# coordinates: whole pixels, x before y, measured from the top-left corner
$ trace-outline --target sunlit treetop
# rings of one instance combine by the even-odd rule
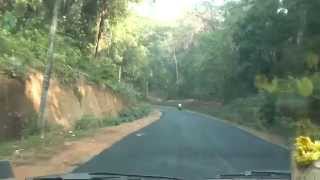
[[[136,11],[139,15],[150,18],[157,21],[162,22],[173,22],[177,20],[185,14],[189,10],[194,8],[197,4],[202,3],[207,1],[219,6],[223,4],[225,0],[145,0],[145,1],[137,5],[133,5],[132,7],[134,11]]]

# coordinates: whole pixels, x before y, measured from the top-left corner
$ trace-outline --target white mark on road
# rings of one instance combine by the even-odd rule
[[[143,133],[137,133],[136,136],[140,137],[146,135]]]

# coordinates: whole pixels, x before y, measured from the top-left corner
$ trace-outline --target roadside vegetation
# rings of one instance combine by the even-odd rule
[[[80,79],[84,79],[88,82],[103,87],[110,87],[115,94],[119,94],[126,102],[126,108],[116,117],[109,117],[99,118],[88,116],[83,117],[75,123],[73,128],[68,131],[50,121],[46,128],[46,140],[40,139],[41,128],[39,125],[41,120],[38,114],[31,115],[23,120],[22,136],[15,139],[4,139],[0,137],[0,159],[20,156],[20,152],[36,156],[38,152],[49,152],[44,154],[49,154],[63,144],[65,140],[91,135],[99,128],[109,126],[114,126],[140,118],[149,114],[151,108],[143,103],[145,96],[145,77],[147,66],[148,49],[149,39],[145,35],[143,28],[147,20],[136,23],[141,20],[136,15],[129,11],[129,3],[136,4],[138,0],[120,0],[102,1],[98,0],[88,1],[38,1],[20,0],[16,1],[6,0],[0,2],[0,73],[9,78],[24,80],[27,74],[35,70],[45,73],[48,67],[50,52],[48,48],[50,41],[54,41],[53,54],[53,63],[51,76],[59,81],[64,86],[71,86]],[[51,37],[49,33],[52,24],[54,6],[58,4],[57,31],[55,35]]]
[[[260,116],[262,116],[259,111],[264,102],[262,95],[255,97],[239,98],[225,105],[222,105],[214,101],[197,101],[190,103],[185,103],[183,104],[186,109],[202,113],[231,122],[232,123],[268,134],[272,134],[276,136],[280,136],[282,138],[286,141],[286,145],[292,145],[297,134],[297,130],[301,128],[290,118],[280,120],[275,122],[274,124],[270,125]],[[316,126],[310,122],[306,122],[303,129],[311,134],[311,130],[315,137],[317,137],[317,126]],[[164,103],[164,104],[172,106],[172,103]],[[179,100],[174,102],[179,102]]]
[[[138,76],[139,61],[143,62],[146,57],[146,53],[140,40],[142,34],[140,25],[136,25],[131,21],[138,19],[133,15],[129,15],[127,8],[129,1],[111,1],[110,6],[104,8],[112,8],[108,17],[113,20],[102,29],[96,29],[94,23],[100,21],[98,16],[104,9],[99,9],[100,1],[84,2],[80,1],[76,2],[72,1],[72,3],[61,3],[60,11],[65,8],[59,15],[57,33],[55,37],[53,76],[65,84],[70,84],[82,77],[93,83],[107,86],[130,97],[137,94],[133,88],[137,89],[141,88],[142,74]],[[47,52],[49,41],[49,32],[51,17],[51,10],[54,4],[50,1],[5,1],[0,6],[0,23],[2,27],[0,30],[0,71],[11,77],[22,78],[33,69],[39,70],[43,72],[47,63]],[[103,42],[97,43],[100,39],[94,39],[95,33],[103,33],[102,35],[107,35],[106,28],[109,27],[108,32],[114,31],[113,38],[104,39]],[[82,22],[83,18],[87,18],[92,23],[86,23]],[[94,46],[101,46],[96,53]],[[126,46],[131,44],[129,53]],[[130,59],[122,60],[125,56]],[[120,66],[123,66],[121,71],[119,71]],[[121,28],[126,26],[126,30]],[[120,33],[119,30],[125,31]],[[119,72],[121,76],[119,80]]]
[[[320,28],[319,13],[320,3],[316,0],[270,0],[266,1],[252,0],[250,1],[228,1],[222,7],[218,7],[208,1],[202,4],[191,13],[191,17],[198,19],[197,23],[179,27],[177,32],[189,32],[189,37],[193,41],[183,41],[187,38],[179,39],[179,36],[174,36],[176,44],[175,55],[177,59],[179,70],[179,77],[174,70],[171,74],[174,78],[167,84],[176,84],[176,86],[170,86],[161,94],[163,99],[186,99],[191,98],[210,103],[203,106],[201,111],[254,128],[270,130],[289,138],[299,135],[309,136],[313,138],[320,138],[319,129],[319,90],[320,86],[319,82],[319,44]],[[221,106],[209,106],[211,102],[218,102]],[[185,23],[192,18],[183,20]],[[196,104],[194,109],[200,109]],[[205,28],[199,31],[199,27]],[[167,86],[161,86],[163,90]]]
[[[134,120],[139,119],[147,115],[151,112],[151,108],[149,105],[145,104],[141,104],[141,105],[130,107],[120,112],[119,116],[113,117],[98,118],[90,116],[85,116],[80,119],[80,120],[76,121],[74,127],[74,131],[77,132],[81,133],[83,131],[87,131],[88,129],[92,129],[109,126],[115,126],[125,122],[130,122]]]

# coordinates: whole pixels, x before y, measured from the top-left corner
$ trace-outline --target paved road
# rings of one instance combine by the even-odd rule
[[[163,114],[162,118],[155,123],[137,132],[130,135],[110,148],[75,170],[75,172],[110,172],[127,173],[151,175],[161,175],[178,177],[182,177],[188,179],[195,179],[213,177],[218,174],[241,172],[248,170],[289,170],[289,155],[288,151],[278,146],[270,144],[243,131],[214,119],[188,112],[181,111],[177,111],[173,108],[162,108]]]

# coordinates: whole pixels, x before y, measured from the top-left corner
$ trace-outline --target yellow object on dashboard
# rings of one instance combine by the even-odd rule
[[[301,166],[306,166],[311,164],[315,161],[320,159],[320,141],[316,141],[314,142],[308,137],[301,136],[297,138],[296,137],[295,148],[295,153],[294,155],[296,163]]]

